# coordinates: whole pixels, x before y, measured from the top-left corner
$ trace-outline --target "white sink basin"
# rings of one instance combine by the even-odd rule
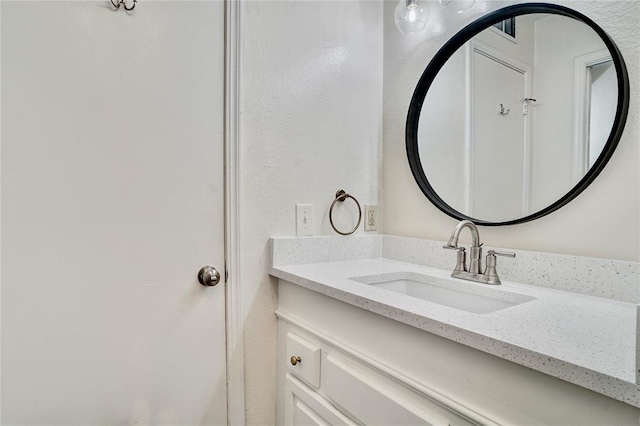
[[[426,275],[404,272],[349,278],[359,282],[398,293],[472,313],[485,314],[493,312],[536,299],[533,297],[500,290],[492,286],[458,280],[450,278],[445,279]]]

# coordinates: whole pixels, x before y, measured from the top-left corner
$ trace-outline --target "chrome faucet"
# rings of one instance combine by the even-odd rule
[[[452,233],[448,242],[443,248],[457,251],[457,263],[451,275],[452,277],[486,284],[499,285],[501,283],[496,270],[496,255],[511,257],[515,257],[515,253],[505,252],[497,252],[493,250],[489,250],[486,257],[486,269],[482,273],[481,257],[482,259],[482,244],[481,244],[478,230],[475,224],[468,220],[463,220],[457,224]],[[470,230],[472,238],[472,244],[470,248],[470,260],[469,267],[467,270],[465,247],[458,247],[459,236],[464,227]]]
[[[460,249],[458,246],[458,242],[461,231],[466,227],[470,230],[472,238],[472,244],[470,248],[470,265],[468,271],[471,273],[476,274],[480,273],[481,265],[481,259],[482,251],[478,229],[474,223],[468,220],[463,220],[457,224],[453,231],[447,244],[444,248],[458,250],[459,254],[461,251],[464,255],[464,248]],[[464,271],[467,271],[465,264]]]

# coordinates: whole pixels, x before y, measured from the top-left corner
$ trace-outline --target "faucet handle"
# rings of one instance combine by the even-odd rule
[[[456,265],[453,272],[463,272],[467,271],[466,262],[466,253],[464,247],[459,247],[444,245],[443,248],[451,250],[456,250],[457,252]]]
[[[453,246],[447,245],[443,245],[443,248],[446,249],[450,250],[465,251],[465,248],[463,247]]]
[[[487,284],[498,285],[502,283],[498,275],[496,268],[496,255],[515,258],[516,254],[512,252],[498,252],[494,250],[488,250],[486,258],[486,268],[483,275],[485,275]]]
[[[515,258],[516,256],[516,254],[512,252],[498,252],[494,250],[488,250],[487,253],[487,255],[494,255],[508,257]]]

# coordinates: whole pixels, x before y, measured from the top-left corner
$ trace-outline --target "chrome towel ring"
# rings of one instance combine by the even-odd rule
[[[362,212],[361,207],[359,203],[356,198],[342,190],[338,190],[336,193],[336,197],[332,203],[329,210],[329,220],[332,227],[335,232],[341,235],[349,235],[354,233],[360,225],[362,217]],[[356,225],[351,231],[347,232],[343,232],[337,229],[333,221],[332,215],[333,209],[337,202],[344,202],[347,198],[351,198],[356,204],[358,209],[358,220]]]

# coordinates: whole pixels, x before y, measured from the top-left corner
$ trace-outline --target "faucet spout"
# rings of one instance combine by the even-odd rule
[[[482,251],[482,244],[480,243],[479,232],[476,225],[472,222],[468,220],[463,220],[456,225],[447,244],[442,247],[446,249],[453,249],[457,250],[457,261],[456,266],[451,275],[452,277],[487,284],[497,285],[501,283],[496,270],[496,255],[515,257],[515,253],[505,253],[489,250],[487,257],[487,268],[483,272],[481,263]],[[465,248],[458,248],[458,243],[460,234],[464,228],[468,228],[472,237],[472,244],[470,248],[469,267],[466,267],[466,257]]]
[[[482,270],[481,263],[482,250],[479,236],[479,232],[475,224],[468,220],[463,220],[456,225],[445,248],[453,249],[457,249],[458,247],[459,236],[463,229],[467,228],[470,230],[472,238],[472,244],[470,248],[470,261],[468,271],[470,274],[475,275],[480,274]]]
[[[480,247],[480,239],[478,230],[475,224],[468,220],[463,220],[457,224],[453,230],[447,245],[453,248],[458,248],[458,242],[461,231],[465,228],[467,228],[470,230],[472,238],[472,247]]]

